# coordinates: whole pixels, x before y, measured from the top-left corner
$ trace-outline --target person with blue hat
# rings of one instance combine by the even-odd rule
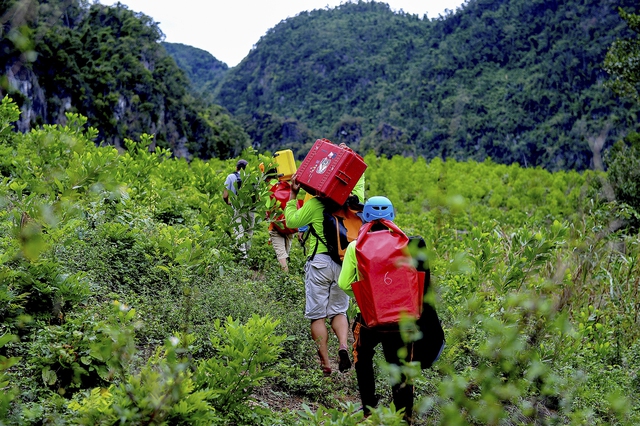
[[[370,327],[364,322],[359,306],[352,328],[354,338],[353,349],[353,357],[358,387],[365,416],[369,415],[371,409],[377,406],[379,397],[375,393],[375,377],[373,360],[376,346],[381,343],[386,362],[400,366],[401,362],[398,351],[408,345],[402,339],[398,323]],[[343,261],[343,265],[338,281],[339,286],[350,296],[355,297],[352,285],[361,279],[361,271],[356,252],[357,243],[367,232],[363,232],[368,223],[374,222],[370,225],[370,231],[385,231],[392,232],[384,221],[392,222],[395,218],[394,207],[388,198],[381,196],[375,196],[368,199],[364,205],[363,218],[365,222],[357,240],[351,242],[347,248]],[[397,410],[404,409],[404,418],[410,425],[412,414],[414,395],[413,385],[408,382],[407,377],[403,374],[400,382],[392,386],[393,401]],[[403,360],[411,361],[410,357],[411,351],[407,351],[407,357]]]

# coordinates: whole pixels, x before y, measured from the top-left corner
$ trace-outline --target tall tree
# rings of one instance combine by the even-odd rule
[[[618,95],[633,97],[636,101],[640,101],[640,15],[627,12],[621,8],[619,10],[620,15],[627,23],[630,29],[635,32],[635,36],[616,40],[608,50],[604,63],[605,70],[610,74],[611,78],[608,84]]]

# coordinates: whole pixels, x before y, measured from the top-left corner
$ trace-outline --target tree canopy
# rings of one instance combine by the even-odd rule
[[[633,98],[637,101],[640,101],[640,15],[626,12],[620,8],[620,15],[628,24],[630,29],[635,32],[634,37],[623,38],[615,41],[612,45],[607,53],[604,64],[606,71],[610,74],[612,78],[608,85],[617,93],[624,96],[629,96]]]
[[[226,64],[218,60],[208,52],[198,48],[179,43],[174,43],[162,42],[162,44],[169,55],[173,57],[179,67],[183,70],[190,81],[192,87],[197,94],[212,93],[224,77],[229,68]]]
[[[592,166],[601,139],[606,146],[638,127],[638,106],[617,97],[602,85],[607,76],[602,66],[607,49],[615,39],[631,34],[615,9],[620,6],[633,11],[638,6],[636,1],[591,0],[582,2],[512,0],[488,1],[470,0],[457,12],[435,19],[392,11],[385,3],[369,2],[345,3],[336,8],[305,12],[283,21],[264,35],[241,64],[229,70],[214,99],[244,121],[257,113],[267,117],[278,117],[309,129],[312,138],[327,137],[337,142],[349,140],[355,148],[388,156],[401,155],[482,159],[489,157],[499,162],[559,169],[585,169]],[[250,132],[253,140],[261,136]],[[302,147],[308,140],[298,140]]]
[[[386,3],[360,1],[302,13],[279,23],[267,32],[238,66],[230,68],[199,48],[163,42],[164,36],[154,19],[121,5],[105,6],[83,0],[7,0],[0,5],[3,26],[0,41],[0,57],[4,65],[0,94],[11,93],[23,111],[16,126],[24,132],[40,124],[64,123],[66,112],[81,113],[99,132],[96,142],[122,147],[124,138],[139,138],[143,133],[154,134],[154,145],[171,148],[174,155],[229,158],[248,146],[268,152],[291,147],[301,159],[315,138],[326,137],[360,151],[390,157],[394,155],[483,160],[543,167],[552,170],[598,167],[601,151],[637,129],[640,106],[632,97],[619,97],[605,86],[608,70],[614,77],[611,88],[633,95],[638,90],[637,40],[637,0],[594,0],[557,2],[549,0],[469,0],[461,9],[433,19],[391,10]]]
[[[632,226],[637,228],[640,223],[640,133],[633,132],[615,144],[606,154],[608,177],[616,199],[635,210],[635,214],[630,214],[630,222]],[[620,8],[620,15],[635,33],[635,38],[624,38],[614,41],[607,54],[605,61],[605,68],[612,78],[605,83],[618,94],[632,99],[640,105],[640,15],[628,13]]]

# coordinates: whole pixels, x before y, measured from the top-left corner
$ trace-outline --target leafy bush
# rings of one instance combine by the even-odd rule
[[[7,420],[11,402],[15,399],[18,394],[19,390],[15,385],[11,383],[10,376],[6,373],[9,369],[20,361],[20,359],[16,357],[7,357],[4,355],[0,354],[0,425],[4,424],[3,418]],[[0,350],[9,343],[15,340],[17,337],[10,334],[3,334],[0,338]]]
[[[632,225],[637,228],[640,223],[640,133],[632,133],[622,140],[617,142],[607,154],[606,158],[608,179],[613,188],[617,201],[628,205],[636,211],[632,216]]]
[[[132,334],[136,311],[116,302],[117,322],[103,329],[110,338],[97,341],[92,348],[93,356],[106,362],[114,377],[114,383],[107,388],[94,388],[84,399],[71,401],[68,408],[77,413],[76,424],[112,424],[117,421],[151,424],[177,423],[196,424],[228,424],[230,419],[246,417],[247,406],[252,390],[266,378],[275,374],[271,368],[276,362],[281,349],[279,345],[286,337],[272,334],[278,321],[254,316],[244,326],[230,318],[223,324],[217,320],[212,343],[218,352],[215,357],[195,363],[188,356],[195,337],[185,334],[168,339],[163,348],[158,348],[139,373],[132,370],[126,361],[135,355]]]
[[[0,333],[17,335],[20,340],[0,348],[0,355],[15,364],[0,373],[8,398],[0,399],[11,424],[113,423],[123,416],[129,423],[284,424],[333,422],[351,424],[360,421],[352,403],[358,400],[354,371],[325,378],[318,367],[315,343],[309,337],[309,322],[304,317],[304,253],[294,242],[287,276],[278,267],[263,221],[256,225],[249,262],[237,262],[229,226],[232,210],[220,199],[224,177],[234,168],[235,160],[183,161],[164,151],[149,152],[150,137],[128,142],[129,151],[121,154],[109,147],[95,147],[82,119],[71,116],[69,126],[49,126],[27,134],[2,133],[0,193]],[[397,210],[397,222],[409,235],[422,235],[427,242],[436,305],[447,336],[447,345],[435,368],[422,372],[410,364],[396,369],[379,363],[378,384],[383,388],[380,408],[366,421],[391,424],[399,417],[391,408],[387,383],[403,371],[416,385],[416,424],[554,423],[633,424],[640,422],[638,363],[637,291],[640,245],[629,229],[613,232],[611,224],[622,216],[620,205],[603,201],[602,173],[552,172],[491,163],[368,157],[367,195],[388,195]],[[256,166],[271,159],[249,150],[244,153],[258,194],[266,184]],[[262,220],[267,206],[247,193],[241,196]],[[0,104],[6,121],[12,103]],[[329,342],[331,353],[338,347],[333,335]],[[108,301],[125,299],[132,308]]]

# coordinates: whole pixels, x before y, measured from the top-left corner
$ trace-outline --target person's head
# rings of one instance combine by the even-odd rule
[[[265,180],[267,181],[275,179],[278,179],[278,173],[276,168],[270,168],[264,172]]]
[[[379,219],[386,219],[392,221],[394,220],[395,216],[394,208],[390,200],[383,196],[375,196],[370,198],[365,202],[363,212],[363,219],[368,222]]]
[[[246,160],[242,159],[239,159],[237,163],[236,168],[239,172],[239,170],[244,170],[246,167],[248,163]]]

